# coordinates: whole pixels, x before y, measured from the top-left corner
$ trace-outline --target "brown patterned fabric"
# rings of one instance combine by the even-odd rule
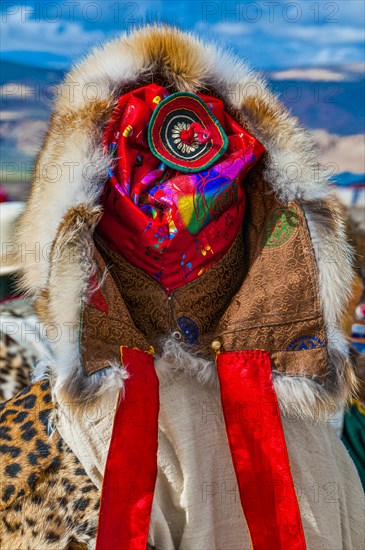
[[[322,315],[320,307],[315,257],[304,214],[300,206],[293,203],[286,206],[280,204],[263,180],[256,178],[247,188],[248,202],[250,206],[249,217],[246,229],[247,237],[246,251],[249,264],[248,272],[241,287],[223,316],[219,328],[226,349],[240,349],[255,348],[277,350],[297,349],[295,341],[301,337],[316,337],[324,346],[325,340]]]
[[[289,374],[305,373],[309,376],[323,376],[327,363],[327,352],[323,318],[320,307],[316,265],[313,248],[303,211],[299,205],[293,203],[285,206],[280,204],[263,180],[254,177],[247,188],[248,202],[250,209],[246,226],[247,238],[246,251],[248,255],[249,269],[244,281],[221,320],[217,335],[222,342],[224,350],[257,349],[270,350],[274,369]]]
[[[159,284],[141,270],[131,264],[121,256],[106,247],[99,237],[95,238],[96,245],[101,253],[135,325],[155,348],[159,352],[160,340],[175,331],[180,333],[183,341],[193,346],[197,351],[206,342],[210,342],[216,331],[219,320],[242,283],[244,274],[244,252],[242,231],[239,233],[225,257],[197,279],[175,290],[168,296]],[[210,345],[207,351],[211,353]]]
[[[213,340],[219,340],[224,351],[247,349],[265,349],[270,351],[274,370],[292,375],[303,374],[323,381],[327,366],[327,352],[323,318],[320,308],[315,257],[303,210],[298,204],[281,205],[264,180],[257,176],[251,176],[246,186],[248,210],[244,228],[225,257],[201,277],[175,291],[169,298],[160,286],[146,274],[106,247],[99,237],[95,235],[95,259],[100,271],[98,279],[107,265],[107,274],[101,287],[102,297],[107,305],[103,307],[91,303],[84,309],[81,341],[85,373],[90,374],[107,366],[107,360],[119,360],[119,348],[121,344],[147,350],[152,344],[159,353],[161,340],[178,329],[184,342],[210,360],[214,356],[211,346]]]
[[[88,375],[107,367],[109,361],[120,361],[120,345],[135,347],[147,351],[150,346],[134,325],[130,314],[122,298],[110,273],[105,273],[105,263],[96,248],[94,257],[98,270],[97,277],[100,282],[105,274],[101,288],[104,306],[92,302],[84,308],[82,316],[81,333],[80,341],[83,370]]]

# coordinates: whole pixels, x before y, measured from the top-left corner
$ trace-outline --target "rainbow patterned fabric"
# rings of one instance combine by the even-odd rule
[[[226,254],[242,226],[245,210],[245,195],[242,182],[245,176],[264,152],[264,147],[227,113],[221,100],[202,94],[179,93],[170,95],[165,88],[153,83],[121,96],[107,125],[104,136],[104,148],[109,160],[109,177],[102,194],[103,214],[97,228],[98,233],[109,247],[152,277],[169,294],[175,289],[198,278]]]

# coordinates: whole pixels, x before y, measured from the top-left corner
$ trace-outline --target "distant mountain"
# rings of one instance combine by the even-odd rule
[[[24,66],[40,68],[49,68],[52,70],[66,70],[73,63],[72,56],[64,54],[59,54],[48,51],[49,52],[38,51],[24,50],[8,51],[0,52],[0,64],[2,60],[12,63]]]
[[[363,134],[365,130],[365,113],[364,109],[365,83],[364,66],[359,64],[328,68],[294,69],[282,71],[272,71],[267,74],[272,88],[291,112],[298,117],[303,125],[310,129],[324,129],[328,132],[343,136],[357,134]]]
[[[47,127],[56,85],[62,80],[64,74],[62,70],[42,68],[1,60],[0,65],[0,132],[1,182],[15,198],[23,197],[27,189],[27,183],[31,176],[31,171],[36,153],[40,146]]]
[[[364,105],[365,89],[364,67],[358,64],[335,67],[307,68],[293,68],[289,70],[271,71],[265,74],[273,90],[294,115],[298,117],[302,125],[313,131],[321,153],[325,154],[326,162],[336,154],[336,160],[343,159],[344,165],[339,164],[342,171],[359,171],[359,165],[363,164],[363,143],[361,135],[365,133]],[[64,71],[56,68],[43,68],[5,61],[0,61],[0,141],[2,166],[7,162],[14,162],[15,158],[19,166],[24,162],[31,165],[46,130],[56,86],[64,76]],[[9,174],[1,175],[6,178],[6,183],[20,181],[21,174],[14,170]]]
[[[0,60],[0,96],[1,122],[9,123],[11,121],[20,123],[26,120],[48,120],[55,91],[55,87],[62,79],[65,73],[61,70],[36,67]]]
[[[32,82],[39,83],[39,85],[46,84],[57,84],[63,77],[64,71],[58,69],[38,67],[25,64],[21,64],[4,60],[0,60],[0,84],[4,84],[8,82],[30,83]]]
[[[270,71],[265,74],[269,81],[272,90],[276,93],[291,112],[300,119],[301,123],[309,129],[324,129],[328,132],[343,136],[364,133],[365,121],[364,101],[365,93],[365,84],[364,67],[358,64],[335,67],[327,67],[306,69],[300,68],[278,71]],[[27,110],[27,119],[32,109],[37,113],[36,118],[42,113],[42,119],[48,116],[52,97],[52,87],[60,82],[64,75],[64,71],[57,69],[34,67],[5,61],[0,62],[0,83],[1,91],[0,104],[6,119],[10,120],[5,111],[16,112]],[[18,85],[11,88],[11,84]]]
[[[352,172],[358,174],[364,173],[365,169],[365,155],[364,134],[356,134],[348,136],[340,136],[328,133],[326,130],[321,129],[317,130],[312,130],[311,134],[320,157],[321,163],[326,166],[330,173],[334,175],[343,172]]]

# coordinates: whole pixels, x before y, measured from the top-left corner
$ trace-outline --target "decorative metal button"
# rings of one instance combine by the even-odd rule
[[[222,346],[222,343],[218,340],[213,340],[211,344],[211,348],[213,349],[215,353],[219,353],[220,350]]]

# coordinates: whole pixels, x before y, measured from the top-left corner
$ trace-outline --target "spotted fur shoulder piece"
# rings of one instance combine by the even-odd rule
[[[32,306],[27,300],[20,298],[14,298],[0,304],[0,315],[1,319],[0,334],[0,402],[12,399],[17,393],[30,384],[31,380],[31,374],[38,361],[44,361],[48,364],[51,357],[51,351],[45,340],[43,328]]]
[[[42,381],[24,389],[11,400],[0,405],[0,474],[2,482],[0,508],[0,548],[29,549],[66,550],[91,548],[95,540],[100,495],[76,457],[56,432],[51,438],[48,433],[48,421],[52,408],[50,387],[48,381]]]
[[[29,350],[23,347],[8,334],[0,333],[0,402],[10,399],[17,393],[30,383],[30,376],[32,365],[34,358]]]

